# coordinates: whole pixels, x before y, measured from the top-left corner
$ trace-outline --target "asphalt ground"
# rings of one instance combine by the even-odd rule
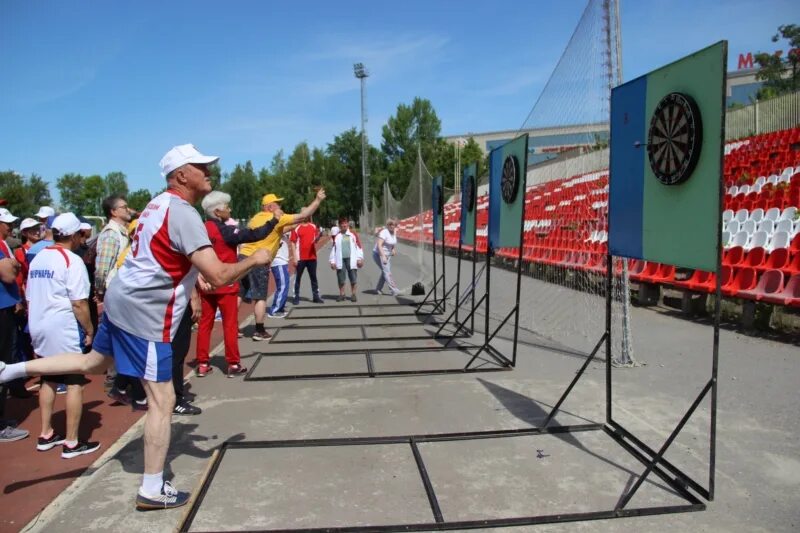
[[[585,359],[584,351],[602,335],[602,298],[541,286],[543,282],[524,277],[521,296],[525,304],[517,363],[514,371],[403,377],[253,381],[226,378],[218,371],[203,379],[190,378],[202,416],[175,419],[167,471],[177,487],[195,492],[216,449],[225,441],[237,442],[412,435],[528,428],[539,426]],[[791,531],[799,524],[800,457],[797,384],[800,380],[797,346],[721,331],[716,498],[703,512],[523,527],[540,531]],[[433,521],[412,453],[406,445],[361,446],[232,450],[225,455],[192,524],[191,531],[372,525]],[[645,467],[600,432],[577,433],[423,444],[418,445],[446,520],[466,520],[602,510],[612,508]],[[642,366],[613,369],[614,418],[651,446],[658,449],[710,377],[712,328],[654,309],[631,308],[631,328],[636,358]],[[142,469],[142,422],[138,421],[26,527],[25,531],[170,531],[184,518],[184,509],[146,513],[133,511]],[[309,329],[305,342],[272,344],[241,339],[244,363],[250,366],[264,353],[310,353],[317,350],[410,349],[431,347],[430,359],[437,357],[440,340],[394,340],[390,334],[344,342],[328,342],[324,329]],[[708,474],[709,404],[706,399],[668,451],[665,457],[705,486]],[[594,360],[553,421],[557,426],[605,421],[605,366]],[[490,327],[516,302],[516,277],[512,272],[492,268]],[[682,501],[658,477],[650,476],[630,506],[670,505]],[[420,276],[415,249],[402,246],[392,268],[401,286],[408,286]],[[299,357],[286,363],[310,373],[346,367],[353,362],[340,355]],[[308,325],[359,324],[359,317],[340,311],[331,318],[270,320],[268,328]],[[304,300],[297,309],[331,309],[336,292],[334,272],[320,267],[319,275],[328,304],[315,305]],[[548,306],[569,319],[568,309],[575,309],[573,321],[538,333],[532,312],[547,317]],[[372,290],[378,270],[369,260],[359,275],[359,291]],[[360,292],[358,304],[393,303],[393,298]],[[503,354],[513,353],[505,328],[492,344]],[[393,364],[411,371],[420,367],[420,357],[397,358]],[[455,279],[455,259],[447,259],[448,285]],[[223,354],[217,353],[211,362],[223,369]],[[378,313],[367,313],[373,325]]]

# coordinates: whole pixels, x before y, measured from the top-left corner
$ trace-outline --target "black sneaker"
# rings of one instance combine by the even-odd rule
[[[253,342],[254,341],[259,341],[268,340],[271,338],[271,334],[265,331],[255,331],[252,337]]]
[[[300,303],[300,298],[298,297],[294,297],[292,300],[292,305],[299,305]]]
[[[317,296],[312,299],[313,303],[320,304],[324,304],[324,300],[321,297]]]
[[[111,386],[113,387],[108,391],[107,396],[117,403],[124,405],[131,405],[131,400],[127,393],[122,391],[115,386]]]
[[[37,442],[37,447],[36,447],[38,451],[47,451],[58,445],[62,445],[65,439],[59,435],[55,433],[53,433],[50,438],[46,439],[40,436]]]
[[[202,409],[199,408],[193,405],[185,399],[177,401],[173,410],[173,415],[198,415],[202,413]]]
[[[148,411],[148,406],[147,399],[145,398],[146,399],[133,401],[131,405],[133,411]]]
[[[167,509],[179,507],[184,505],[189,501],[190,493],[179,491],[172,486],[170,482],[165,481],[162,487],[160,494],[153,496],[146,495],[142,493],[142,489],[140,487],[136,500],[136,509],[140,511]]]
[[[345,298],[344,295],[339,295],[336,300],[338,302],[343,302]]]
[[[73,449],[64,444],[62,446],[62,450],[61,457],[65,459],[73,458],[82,455],[91,453],[100,448],[100,442],[83,442],[79,441]]]

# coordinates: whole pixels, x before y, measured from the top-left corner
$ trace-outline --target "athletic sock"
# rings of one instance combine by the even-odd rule
[[[265,332],[264,324],[262,323],[256,323],[255,326],[255,331],[261,333]]]
[[[156,474],[150,474],[144,473],[141,488],[140,490],[146,495],[152,496],[160,495],[163,484],[163,471]]]
[[[65,440],[64,443],[65,446],[69,448],[74,448],[77,446],[78,442],[77,440],[71,441],[69,441]]]
[[[24,378],[28,377],[25,367],[25,362],[21,362],[19,363],[9,364],[5,366],[5,367],[0,374],[0,383],[6,383],[16,379]]]

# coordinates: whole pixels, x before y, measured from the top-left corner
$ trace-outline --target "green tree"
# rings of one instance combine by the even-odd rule
[[[23,216],[29,213],[35,212],[35,207],[28,197],[23,176],[13,171],[0,172],[0,197],[7,201],[7,209],[17,216]]]
[[[222,173],[218,161],[208,166],[212,188],[214,190],[220,189],[222,181]]]
[[[119,195],[127,198],[129,191],[126,176],[125,174],[119,171],[115,171],[107,174],[104,179],[105,191],[105,197],[113,195]]]
[[[44,205],[51,205],[52,203],[48,182],[43,180],[40,176],[33,174],[26,180],[25,186],[27,190],[27,194],[31,202],[33,207],[37,208]]]
[[[223,183],[221,188],[231,196],[231,207],[232,211],[231,216],[237,219],[243,219],[248,220],[261,207],[259,206],[261,195],[258,194],[258,181],[251,161],[247,161],[244,165],[237,164],[234,169]]]
[[[395,115],[388,119],[387,124],[383,126],[381,149],[387,160],[386,171],[392,193],[397,198],[402,197],[406,190],[413,171],[413,166],[416,160],[418,149],[426,163],[433,160],[437,142],[440,134],[441,124],[432,105],[429,100],[416,97],[411,105],[399,104]]]
[[[137,212],[141,212],[148,204],[152,197],[150,191],[146,189],[139,189],[128,194],[127,199],[128,206],[132,209],[136,210]]]
[[[324,205],[325,209],[321,214],[327,224],[341,216],[348,216],[356,219],[361,210],[362,196],[361,142],[360,135],[354,127],[334,137],[334,141],[325,148],[328,162],[327,177],[325,185],[328,198]]]
[[[777,42],[782,39],[787,41],[789,51],[785,57],[777,54],[759,53],[755,54],[754,59],[760,68],[756,78],[765,82],[758,92],[758,99],[764,99],[773,97],[800,89],[800,26],[793,24],[779,26],[778,31],[772,38],[772,42]]]
[[[107,196],[106,191],[106,181],[100,175],[92,175],[83,179],[82,196],[81,203],[74,212],[81,215],[88,215],[103,216],[101,204],[103,199]]]
[[[83,196],[84,178],[80,174],[68,173],[57,179],[56,188],[58,189],[60,198],[59,204],[61,212],[77,212],[81,209],[83,201]]]

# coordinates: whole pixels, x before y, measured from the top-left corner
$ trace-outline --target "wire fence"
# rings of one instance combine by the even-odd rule
[[[800,91],[767,100],[757,101],[745,107],[728,111],[726,118],[726,140],[734,140],[754,135],[792,128],[800,124]]]

